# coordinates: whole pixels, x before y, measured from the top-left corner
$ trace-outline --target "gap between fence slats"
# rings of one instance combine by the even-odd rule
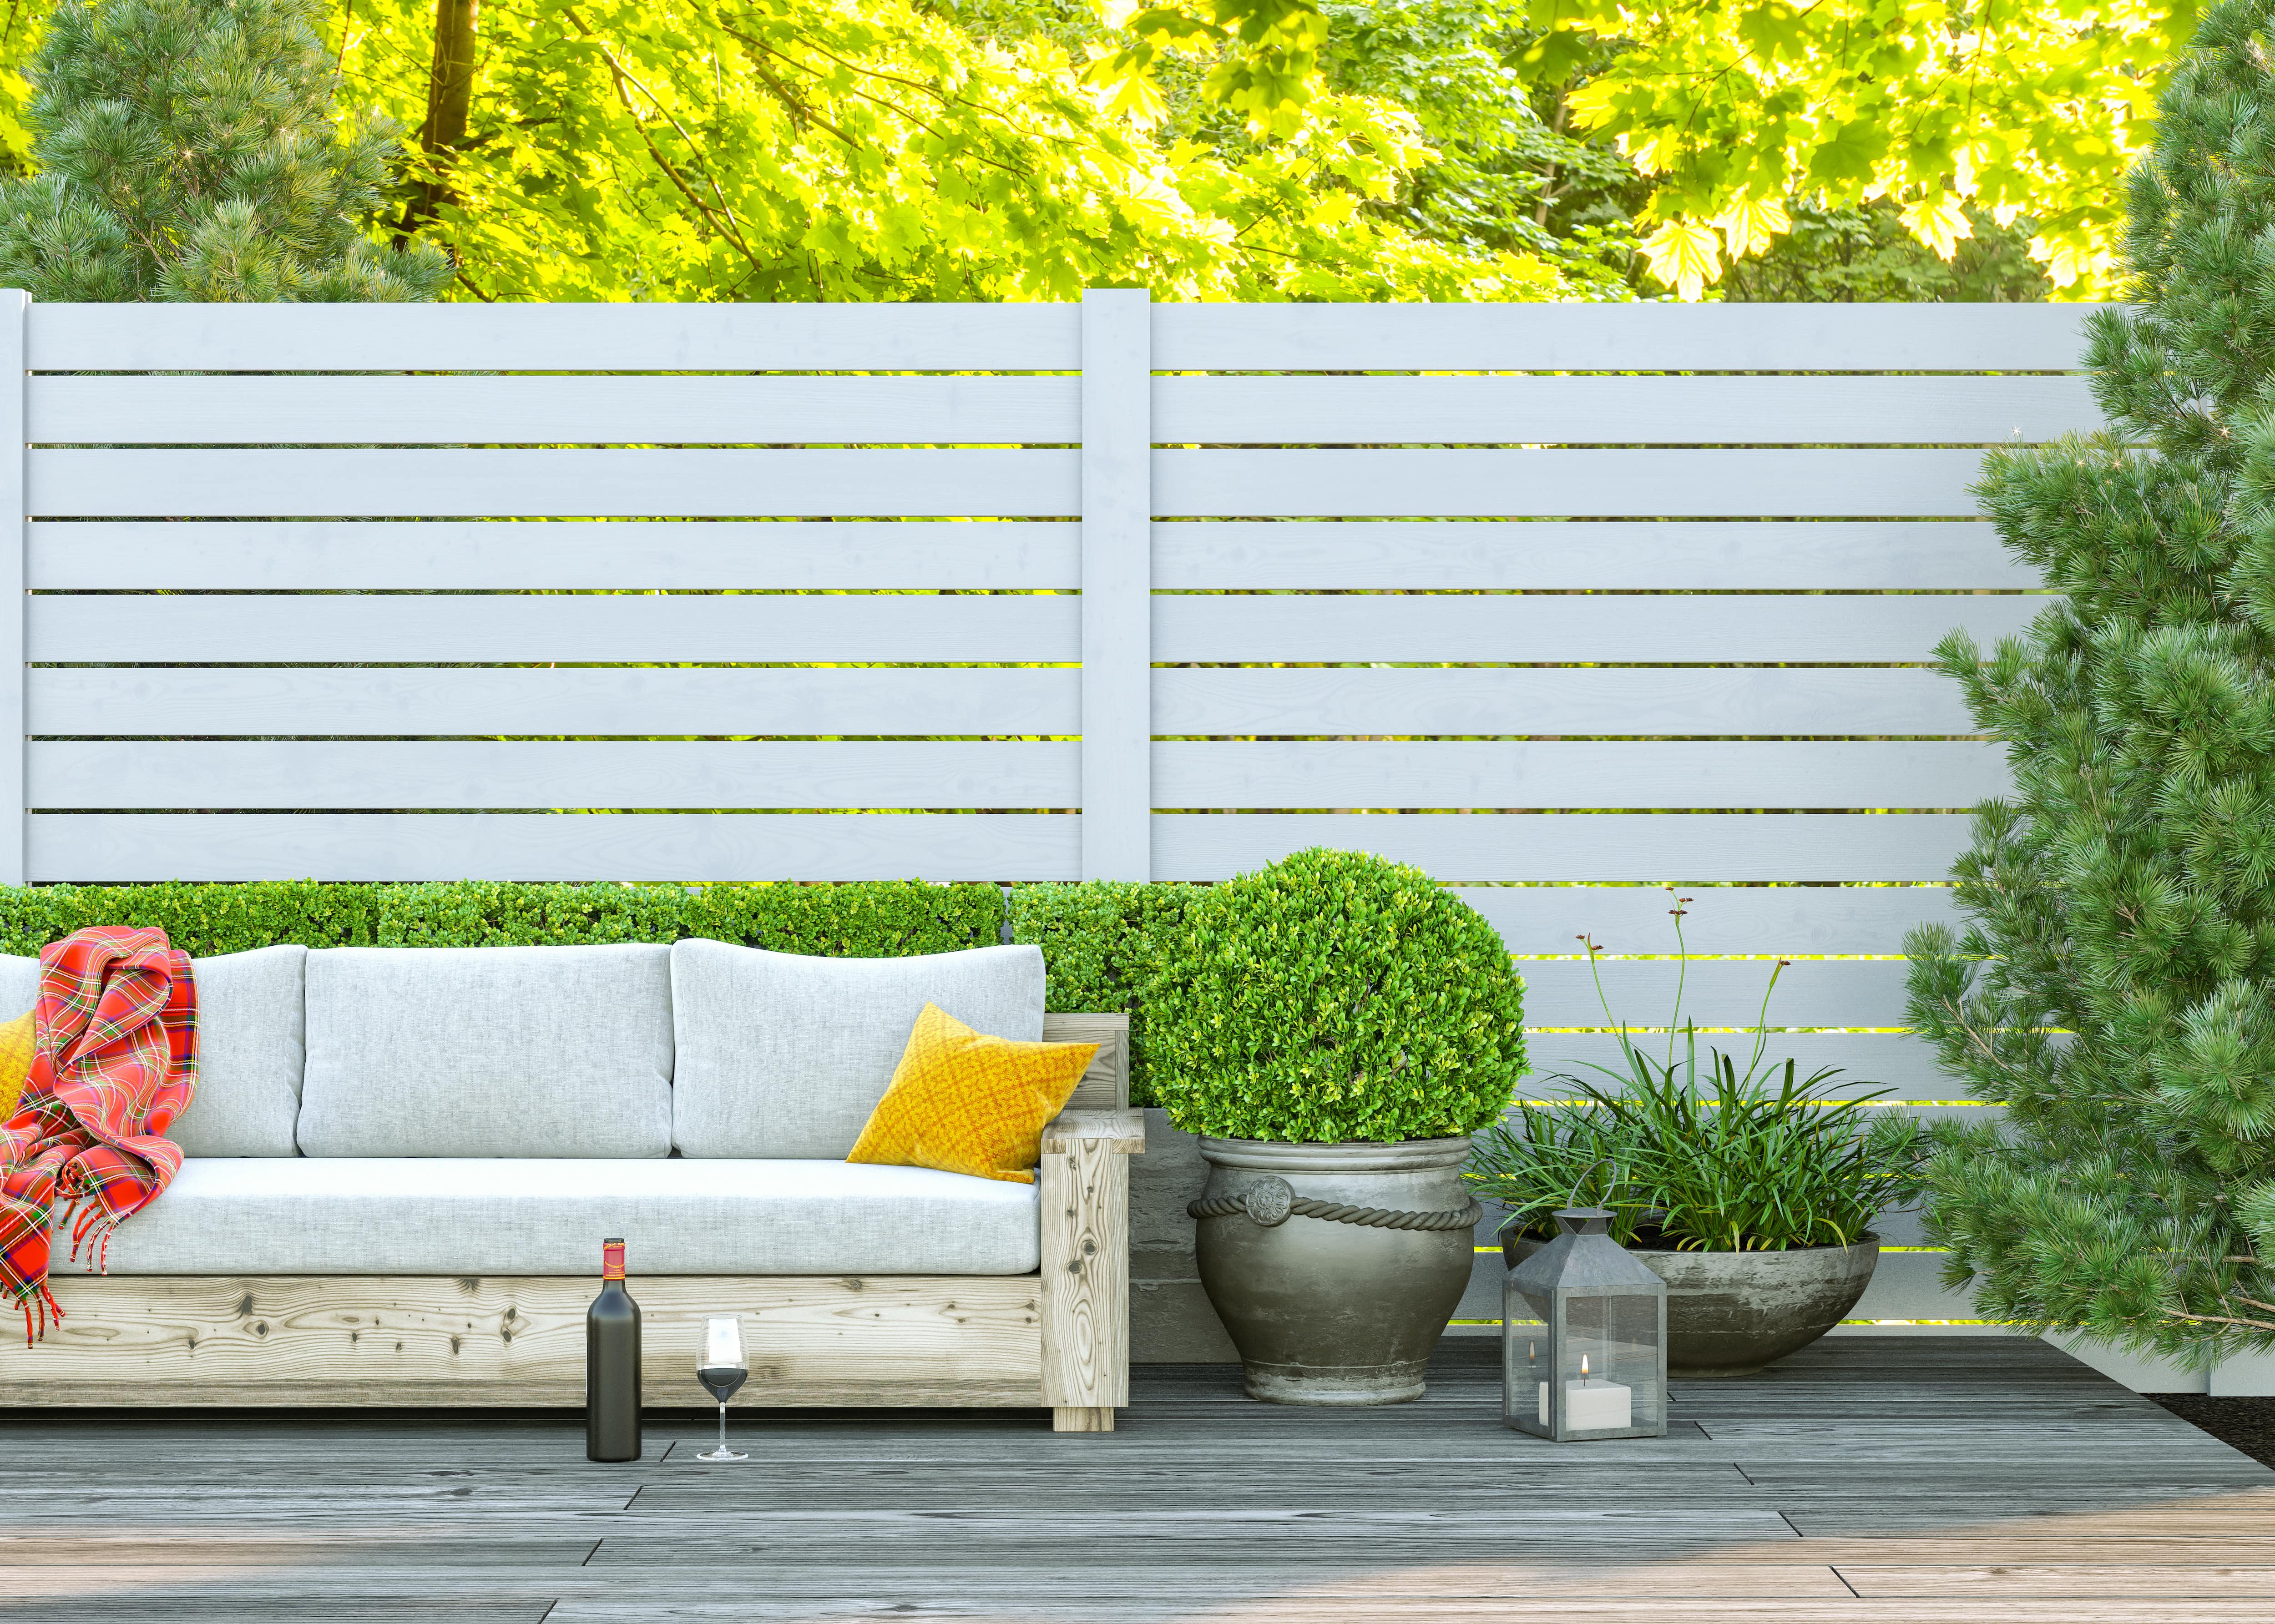
[[[178,596],[37,596],[29,601],[29,659],[41,662],[566,662],[1054,661],[1079,660],[1078,597],[1035,595],[847,597],[782,595],[274,596],[214,594]]]
[[[1155,585],[1160,589],[1508,589],[1512,590],[2037,589],[2040,574],[2004,550],[1990,524],[1955,521],[1195,521],[1156,524],[1152,533]]]
[[[35,668],[29,673],[29,732],[35,735],[110,735],[129,718],[135,732],[147,736],[571,735],[625,736],[792,735],[1073,735],[1080,733],[1079,672],[1069,669],[913,668],[714,669],[636,668]]]
[[[1666,668],[1158,668],[1153,674],[1154,729],[1163,735],[1949,735],[1968,733],[1975,727],[1959,688],[1941,673],[1922,668],[1685,669],[1676,680]]]
[[[1691,897],[1682,925],[1691,953],[1704,955],[1889,955],[1901,953],[1906,933],[1922,924],[1956,924],[1959,915],[1951,889],[1941,886],[1876,887],[1690,887],[1679,894]],[[1675,951],[1674,901],[1662,888],[1457,886],[1455,894],[1493,924],[1514,955],[1557,956],[1582,951],[1576,937],[1586,933],[1608,952],[1624,955],[1665,954]]]
[[[1982,473],[1979,450],[1803,449],[1164,449],[1154,452],[1154,512],[1160,517],[1976,517],[1978,510],[1970,487]],[[132,457],[134,453],[46,454]]]
[[[1080,747],[1073,743],[550,741],[363,742],[117,740],[34,743],[28,746],[29,803],[35,807],[107,810],[180,808],[288,810],[436,809],[1069,808],[1080,804]]]
[[[1958,808],[2007,792],[2012,785],[2002,750],[1989,744],[1908,742],[1874,743],[1631,743],[1175,742],[1153,746],[1153,804],[1167,808]]]
[[[593,374],[563,376],[34,375],[29,388],[30,442],[40,444],[702,445],[1075,442],[1082,437],[1077,377],[662,377]]]
[[[31,512],[44,517],[865,517],[1072,516],[1080,510],[1079,452],[1055,449],[828,450],[764,449],[64,449],[27,452]]]
[[[2081,376],[1627,376],[1370,377],[1172,376],[1154,380],[1155,439],[1177,444],[1383,444],[1674,445],[1817,444],[1984,445],[2046,441],[2104,426],[2087,380]]]
[[[1081,366],[1077,306],[1041,304],[786,305],[623,303],[548,305],[35,305],[26,325],[28,366],[41,371],[755,371],[773,370],[1068,371]]]
[[[1928,662],[1939,640],[1954,627],[1966,630],[1984,646],[2021,631],[2052,600],[2040,595],[1719,595],[1715,596],[1212,595],[1161,595],[1153,600],[1153,659],[1160,662],[1370,661],[1532,663],[1595,662]]]
[[[593,815],[493,814],[34,814],[26,819],[31,875],[36,880],[129,881],[161,875],[187,880],[277,879],[368,880],[457,878],[534,880],[794,880],[1028,879],[1073,880],[1079,876],[1079,818],[1067,815],[693,813]]]
[[[1153,311],[1153,366],[1165,371],[1728,371],[2072,372],[2079,368],[2086,321],[2098,306],[2085,304],[1591,305],[1157,305]]]

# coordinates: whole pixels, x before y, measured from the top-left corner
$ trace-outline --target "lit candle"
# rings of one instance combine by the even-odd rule
[[[1568,1431],[1624,1430],[1633,1426],[1632,1389],[1627,1386],[1590,1378],[1587,1356],[1583,1355],[1581,1379],[1565,1384],[1565,1421]],[[1549,1405],[1547,1382],[1539,1383],[1539,1425],[1549,1425]]]

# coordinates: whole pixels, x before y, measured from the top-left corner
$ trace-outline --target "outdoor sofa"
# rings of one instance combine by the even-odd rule
[[[1142,1115],[1127,1109],[1126,1016],[1046,1014],[1040,951],[1016,945],[903,959],[806,958],[699,940],[672,944],[430,949],[273,948],[196,961],[201,1058],[197,1094],[171,1131],[188,1156],[171,1187],[115,1232],[102,1276],[71,1261],[59,1213],[52,1289],[66,1317],[35,1347],[0,1339],[0,1405],[581,1405],[586,1310],[598,1286],[603,1238],[626,1238],[631,1290],[642,1309],[645,1398],[650,1404],[707,1404],[693,1376],[706,1317],[743,1315],[752,1377],[738,1401],[785,1406],[1047,1406],[1059,1431],[1108,1431],[1127,1396],[1127,1153],[1143,1150]],[[1037,1184],[844,1161],[928,1000],[978,1030],[1012,1039],[1101,1043],[1069,1107],[1045,1132]],[[0,958],[0,1010],[32,1006],[38,961]]]

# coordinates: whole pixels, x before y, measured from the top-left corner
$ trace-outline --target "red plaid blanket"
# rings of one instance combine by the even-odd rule
[[[0,1288],[23,1307],[28,1341],[44,1333],[49,1317],[62,1318],[48,1286],[50,1217],[58,1200],[73,1211],[72,1256],[86,1241],[106,1265],[109,1232],[161,1193],[182,1164],[183,1152],[163,1135],[193,1096],[196,1074],[195,993],[191,962],[156,928],[90,927],[42,950],[41,985],[34,1013],[35,1054],[14,1114],[0,1130]]]

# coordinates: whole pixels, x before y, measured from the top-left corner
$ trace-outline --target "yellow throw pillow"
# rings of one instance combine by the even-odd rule
[[[919,1016],[891,1082],[848,1158],[849,1162],[918,1167],[1006,1182],[1032,1182],[1044,1126],[1061,1112],[1100,1046],[1017,1041],[983,1035],[928,1002]]]
[[[11,1119],[34,1054],[34,1016],[30,1011],[19,1017],[0,1025],[0,1125]]]

